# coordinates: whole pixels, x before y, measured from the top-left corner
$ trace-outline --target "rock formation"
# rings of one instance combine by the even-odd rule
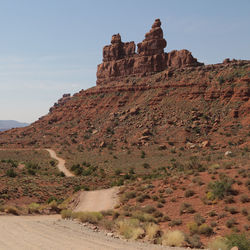
[[[163,37],[163,33],[160,19],[156,19],[150,31],[146,33],[145,38],[142,42],[137,44],[137,54],[135,51],[135,43],[133,42],[122,43],[120,34],[113,35],[111,41],[111,45],[108,45],[103,48],[103,64],[98,65],[97,74],[97,85],[104,85],[128,76],[139,75],[144,76],[150,73],[159,72],[169,68],[179,68],[187,66],[197,66],[202,65],[192,56],[191,52],[185,50],[177,51],[175,50],[169,53],[165,53],[164,50],[167,44],[166,40]]]

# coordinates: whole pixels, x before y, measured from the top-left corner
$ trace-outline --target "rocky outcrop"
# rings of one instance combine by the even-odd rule
[[[162,71],[169,68],[179,68],[189,66],[197,66],[202,65],[192,56],[191,52],[185,50],[177,51],[175,50],[169,53],[165,53],[164,50],[167,44],[166,40],[163,37],[163,33],[160,19],[156,19],[150,31],[146,33],[145,38],[142,42],[137,44],[137,54],[135,50],[136,47],[134,42],[122,43],[120,34],[113,35],[111,41],[111,45],[108,45],[103,48],[103,64],[98,65],[97,74],[97,85],[105,85],[113,81],[119,80],[125,77],[135,75],[144,76],[148,74]]]

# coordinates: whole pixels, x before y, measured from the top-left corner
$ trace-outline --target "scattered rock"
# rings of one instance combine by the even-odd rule
[[[194,149],[196,146],[196,144],[189,142],[186,143],[187,148],[192,149]]]
[[[231,151],[226,151],[225,154],[225,156],[229,156],[233,154],[232,153]]]
[[[99,146],[102,147],[100,148],[106,147],[106,143],[103,141],[102,141]]]
[[[144,136],[148,136],[152,134],[151,133],[149,129],[144,129],[142,132],[143,137]]]
[[[209,146],[210,145],[209,141],[205,140],[207,141],[203,141],[201,144],[201,147],[204,148]]]
[[[165,150],[167,148],[166,145],[162,144],[161,145],[160,144],[158,148],[160,149],[158,150]]]
[[[231,250],[238,250],[238,247],[237,246],[233,246],[235,247],[231,248]]]

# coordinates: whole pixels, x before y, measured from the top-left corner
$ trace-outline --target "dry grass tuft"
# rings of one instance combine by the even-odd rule
[[[120,234],[124,236],[127,239],[134,239],[134,240],[139,238],[140,236],[144,234],[144,232],[143,228],[140,227],[140,223],[138,219],[122,219],[124,220],[119,220],[117,223],[118,229]]]
[[[177,230],[173,231],[169,231],[165,232],[164,233],[162,237],[162,245],[169,246],[175,246],[179,247],[182,246],[185,240],[185,236],[184,235],[181,231]]]
[[[208,244],[208,248],[211,250],[219,250],[217,249],[224,250],[228,250],[228,246],[226,242],[226,239],[221,237],[218,237],[214,239]]]
[[[157,225],[153,223],[150,223],[146,225],[145,228],[146,234],[149,240],[153,240],[156,236],[158,233],[160,229],[161,228]]]

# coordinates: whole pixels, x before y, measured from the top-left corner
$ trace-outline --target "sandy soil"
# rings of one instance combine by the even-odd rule
[[[105,232],[95,232],[77,222],[69,220],[64,220],[60,219],[60,216],[0,216],[0,249],[3,250],[49,250],[47,249],[55,250],[71,250],[75,249],[88,250],[110,250],[114,249],[116,250],[120,249],[127,250],[133,249],[134,250],[145,249],[149,250],[160,249],[174,249],[172,248],[162,248],[164,247],[134,242],[130,242],[106,236]]]
[[[64,173],[66,177],[71,177],[75,175],[71,173],[65,166],[65,160],[57,156],[55,151],[51,149],[46,149],[49,153],[51,157],[52,158],[56,159],[58,162],[57,166],[59,170],[63,172]]]
[[[104,210],[113,209],[117,203],[118,202],[118,198],[117,194],[119,190],[119,188],[118,187],[114,187],[112,188],[99,190],[91,191],[82,191],[79,196],[77,202],[76,206],[74,210],[77,211],[100,211]]]

